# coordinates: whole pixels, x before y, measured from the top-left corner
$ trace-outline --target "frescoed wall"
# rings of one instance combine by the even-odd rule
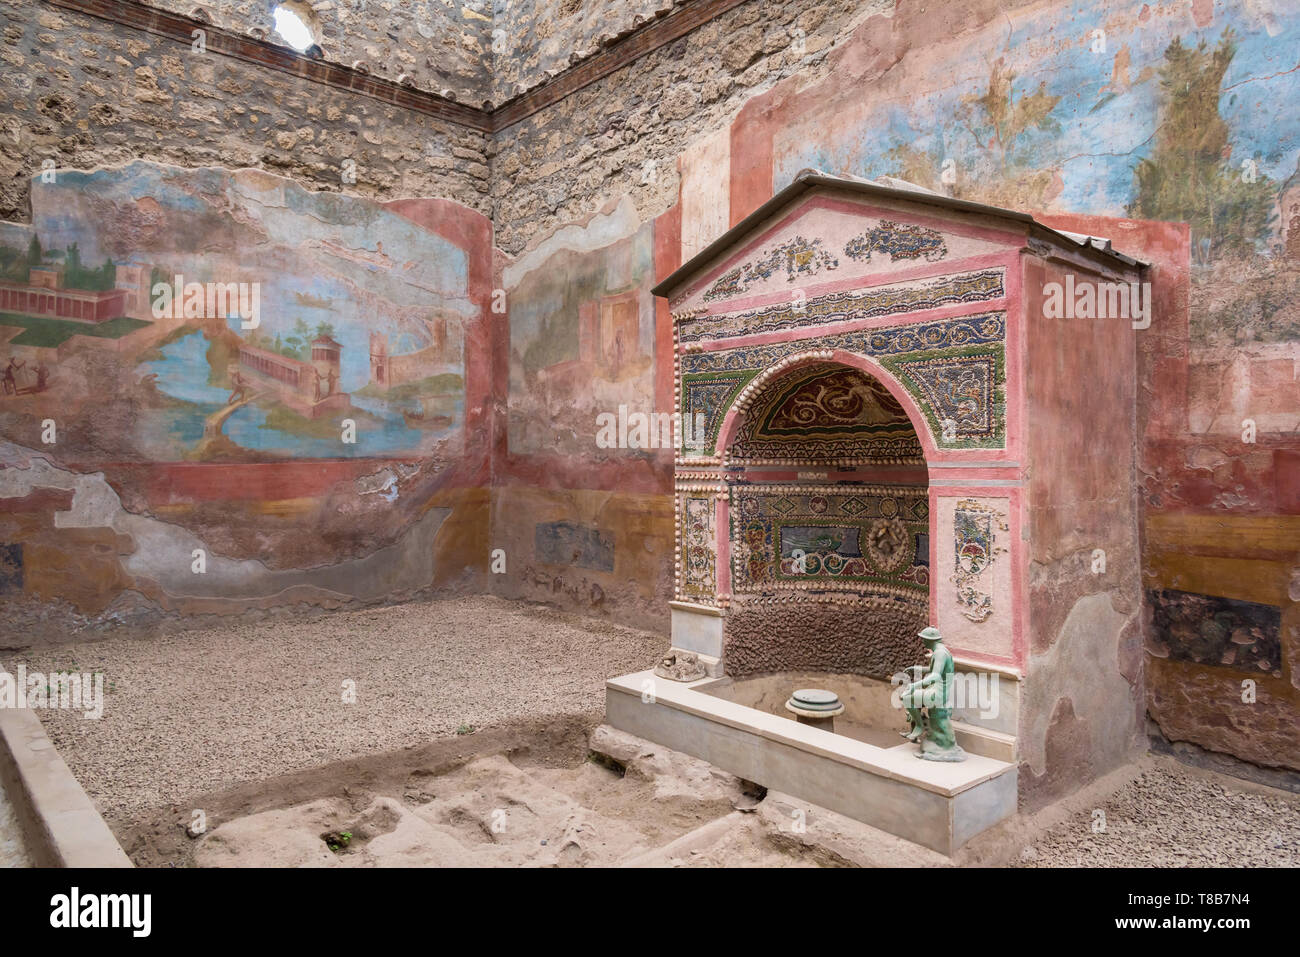
[[[1060,597],[1062,613],[1037,624],[1030,653],[1065,661],[1107,655],[1119,684],[1146,679],[1147,706],[1158,733],[1174,741],[1279,767],[1300,769],[1300,749],[1287,729],[1300,719],[1300,588],[1300,454],[1293,449],[1300,420],[1300,328],[1296,323],[1300,147],[1300,78],[1295,71],[1300,10],[1269,0],[1240,5],[1210,0],[921,4],[904,0],[846,30],[813,75],[784,80],[748,99],[728,123],[679,142],[677,203],[654,218],[658,279],[663,277],[809,167],[862,178],[893,177],[968,200],[1025,209],[1052,226],[1111,238],[1116,248],[1152,263],[1153,325],[1136,333],[1137,367],[1122,387],[1135,391],[1142,441],[1137,475],[1122,475],[1105,460],[1106,437],[1060,408],[1060,440],[1042,444],[1039,455],[1068,455],[1085,467],[1042,514],[1055,530],[1082,513],[1091,532],[1064,534],[1072,549],[1046,554],[1034,594]],[[1281,674],[1238,663],[1258,660],[1245,653],[1215,664],[1172,657],[1152,634],[1154,613],[1128,586],[1139,575],[1149,594],[1182,590],[1199,596],[1187,609],[1231,600],[1269,606],[1281,652]],[[1081,702],[1116,692],[1099,684],[1090,692],[1054,687],[1033,705],[1060,746],[1034,758],[1039,801],[1062,785],[1059,769],[1074,760],[1099,772],[1117,757],[1095,742],[1126,734]],[[1104,524],[1129,509],[1105,489],[1140,486],[1146,553],[1140,556],[1110,552],[1105,574],[1092,575],[1093,552],[1106,549]],[[706,415],[736,386],[714,370],[690,386]],[[725,279],[750,289],[786,276],[771,276],[762,262]],[[1051,361],[1066,363],[1077,328],[1064,321]],[[541,125],[534,142],[565,143],[565,130]],[[1063,371],[1083,390],[1098,388],[1082,368]],[[705,322],[680,324],[684,341],[704,334]],[[779,305],[744,322],[780,323]],[[772,61],[752,61],[751,74],[773,76]],[[1243,679],[1259,693],[1249,707],[1240,700]],[[1095,350],[1108,379],[1125,374]],[[531,145],[527,132],[515,134],[514,154]],[[813,253],[802,268],[832,269]],[[660,340],[660,365],[671,358],[671,345]],[[528,196],[516,191],[511,208],[526,208]],[[538,245],[563,230],[527,236]],[[1099,629],[1108,635],[1106,648],[1092,642]]]
[[[654,310],[649,290],[653,277],[651,227],[643,226],[630,235],[617,238],[587,254],[563,247],[541,260],[506,267],[507,292],[510,302],[510,378],[508,431],[511,453],[523,455],[560,455],[586,461],[611,451],[598,444],[598,416],[605,412],[617,413],[621,405],[642,412],[645,398],[653,393],[654,349]]]
[[[443,201],[387,204],[304,189],[291,180],[257,171],[189,170],[140,162],[85,172],[62,170],[32,184],[33,222],[0,231],[0,367],[5,370],[0,412],[7,514],[26,513],[19,499],[66,487],[73,499],[42,532],[11,516],[5,537],[22,568],[22,596],[50,595],[75,604],[79,614],[102,612],[130,582],[159,610],[233,601],[237,605],[276,600],[287,591],[329,602],[386,596],[385,568],[415,536],[428,554],[390,579],[403,592],[433,586],[433,539],[448,510],[427,511],[438,489],[482,482],[487,443],[466,440],[467,399],[488,385],[467,360],[467,343],[485,337],[480,320],[491,286],[486,219]],[[100,571],[66,592],[50,584],[60,551],[79,547],[57,528],[111,529]]]
[[[554,236],[506,264],[501,274],[510,310],[503,345],[508,352],[505,449],[496,461],[492,547],[504,549],[513,569],[492,581],[507,596],[554,601],[599,614],[614,611],[651,627],[667,618],[660,596],[669,588],[662,556],[671,545],[671,504],[667,497],[672,454],[671,401],[655,401],[664,384],[662,360],[656,360],[657,339],[661,334],[651,289],[656,274],[653,226],[639,223],[631,203],[622,202]]]
[[[8,329],[6,362],[20,369],[12,396],[49,392],[65,429],[74,434],[83,419],[129,402],[135,413],[113,437],[112,457],[164,461],[269,461],[282,459],[429,456],[457,448],[463,423],[465,326],[477,314],[468,289],[469,253],[391,210],[308,191],[288,181],[255,172],[177,171],[141,163],[119,169],[61,173],[52,184],[34,185],[35,221],[0,248],[11,280],[0,287],[0,325]],[[102,392],[75,369],[90,365],[117,386]],[[75,295],[99,297],[99,316],[61,301]],[[20,300],[40,288],[53,309]],[[355,422],[355,442],[343,435],[342,421]],[[76,449],[83,461],[97,457],[90,449]]]
[[[1050,687],[1032,707],[1062,747],[1034,758],[1045,796],[1068,781],[1056,771],[1075,760],[1099,773],[1115,758],[1091,745],[1113,729],[1079,702],[1141,679],[1156,731],[1178,745],[1236,755],[1266,766],[1300,770],[1300,450],[1300,111],[1300,8],[1280,0],[1000,0],[749,3],[495,134],[417,135],[388,116],[322,92],[327,136],[294,134],[313,100],[296,85],[279,113],[222,61],[172,60],[159,38],[140,63],[120,29],[73,18],[78,42],[97,27],[134,72],[93,104],[86,62],[49,98],[14,86],[15,129],[0,150],[23,170],[46,152],[91,168],[129,131],[131,151],[174,158],[183,136],[149,147],[172,113],[189,123],[187,89],[233,97],[207,126],[240,131],[233,144],[201,136],[203,162],[221,162],[226,148],[319,185],[336,180],[333,140],[359,125],[379,175],[344,193],[312,193],[272,173],[135,164],[34,182],[30,225],[0,225],[0,594],[15,625],[241,609],[278,602],[375,600],[478,577],[490,548],[504,548],[508,569],[482,587],[667,630],[674,567],[672,452],[598,443],[597,415],[672,411],[673,322],[649,289],[809,166],[852,177],[894,177],[964,199],[1033,211],[1047,225],[1111,238],[1117,248],[1152,263],[1153,324],[1137,333],[1136,373],[1109,360],[1107,339],[1062,321],[1038,341],[1037,369],[1070,380],[1077,394],[1132,387],[1142,440],[1136,476],[1108,460],[1104,425],[1083,424],[1069,403],[1046,410],[1060,426],[1033,454],[1065,457],[1078,466],[1055,487],[1037,472],[1025,507],[1071,544],[1037,557],[1036,594],[1059,599],[1061,615],[1036,623],[1028,652],[1085,667],[1103,651],[1117,662],[1110,686]],[[848,235],[804,234],[808,247],[754,260],[719,286],[777,296],[790,265],[845,275],[891,263],[896,251],[937,267],[960,251],[921,232],[901,236],[882,216],[847,255]],[[1018,442],[975,414],[997,404],[997,358],[972,354],[945,368],[916,368],[916,385],[950,397],[968,449]],[[152,286],[179,274],[188,282],[259,282],[258,327],[206,310],[152,315]],[[885,316],[923,301],[977,302],[1016,277],[975,269],[927,288],[871,286],[871,300],[817,304]],[[1107,522],[1128,512],[1111,489],[1140,486],[1145,549],[1089,572]],[[53,64],[65,35],[21,3],[26,64]],[[708,418],[736,385],[728,370],[693,369],[691,404]],[[779,330],[789,311],[775,300],[726,318]],[[429,170],[455,174],[450,187],[430,187]],[[203,576],[190,570],[196,548],[211,559]],[[431,193],[461,200],[358,198]],[[25,189],[10,189],[9,210],[22,211]],[[686,320],[682,342],[709,334]],[[356,443],[342,441],[344,419],[357,425]]]

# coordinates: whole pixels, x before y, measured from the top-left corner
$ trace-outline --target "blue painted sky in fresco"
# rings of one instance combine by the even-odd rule
[[[809,166],[871,178],[896,172],[887,152],[903,142],[939,158],[952,156],[961,168],[974,151],[971,136],[954,121],[962,97],[986,91],[990,64],[1002,56],[1015,74],[1015,98],[1036,90],[1041,80],[1050,94],[1062,97],[1051,115],[1061,127],[1059,134],[1032,132],[1024,138],[1035,168],[1060,167],[1065,187],[1055,206],[1071,211],[1120,216],[1133,197],[1135,166],[1153,149],[1160,95],[1159,68],[1172,37],[1181,34],[1184,45],[1194,46],[1203,38],[1212,48],[1231,25],[1239,48],[1224,80],[1220,109],[1230,127],[1234,166],[1249,157],[1258,157],[1260,172],[1282,183],[1295,172],[1300,148],[1300,71],[1296,71],[1300,37],[1300,4],[1257,0],[1244,4],[1216,4],[1213,22],[1199,30],[1186,11],[1153,14],[1146,26],[1136,20],[1141,3],[1077,3],[1008,16],[1002,25],[980,34],[984,47],[968,42],[959,62],[952,63],[946,88],[880,104],[864,112],[843,135],[828,143],[824,131],[798,127],[783,134],[777,146],[776,188],[786,185],[800,169]],[[1131,58],[1128,89],[1110,91],[1115,53],[1125,46]],[[1105,53],[1092,53],[1090,35],[1099,25],[1107,30]]]
[[[346,250],[384,256],[404,268],[396,283],[387,283],[387,269],[363,264],[353,269],[346,260],[331,255],[331,264],[348,278],[369,283],[377,293],[400,302],[412,301],[414,290],[423,289],[454,298],[464,296],[467,290],[468,254],[451,243],[375,203],[335,193],[309,191],[286,179],[258,174],[243,176],[212,168],[180,171],[137,161],[122,168],[85,172],[60,170],[55,185],[33,180],[34,223],[46,245],[62,246],[78,240],[85,260],[101,261],[107,253],[96,226],[87,222],[82,211],[59,196],[62,190],[94,195],[117,204],[134,203],[143,198],[155,200],[160,206],[183,213],[212,213],[214,208],[199,195],[219,196],[249,221],[247,227],[227,216],[232,234],[249,240],[264,231],[266,243],[291,247],[329,243]],[[176,252],[183,254],[188,244],[202,249],[205,237],[176,236]]]
[[[369,381],[369,333],[388,334],[392,354],[419,350],[432,343],[421,319],[433,317],[435,310],[454,319],[472,316],[476,308],[465,298],[468,285],[468,253],[408,220],[364,199],[305,190],[284,179],[258,174],[243,176],[216,169],[178,170],[137,162],[121,168],[89,172],[59,171],[55,185],[33,182],[34,225],[46,248],[62,248],[77,241],[84,262],[98,264],[107,256],[113,223],[106,222],[108,209],[151,199],[174,217],[177,228],[167,233],[168,249],[113,254],[116,261],[163,267],[190,282],[227,281],[260,282],[261,332],[271,338],[292,336],[295,321],[300,318],[312,328],[328,322],[342,346],[342,389],[354,392]],[[223,236],[202,235],[191,223],[213,223],[214,206],[198,196],[218,198],[238,211],[218,218]],[[248,334],[236,321],[231,328],[247,339]],[[459,330],[450,328],[451,342],[459,341]],[[461,357],[454,352],[449,357],[458,368]],[[106,201],[92,207],[87,198]]]

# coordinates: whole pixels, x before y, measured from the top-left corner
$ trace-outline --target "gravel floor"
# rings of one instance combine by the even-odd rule
[[[40,712],[48,734],[103,814],[117,817],[180,800],[189,795],[317,766],[337,759],[396,749],[441,736],[510,720],[603,709],[605,679],[649,666],[667,646],[664,637],[488,597],[471,597],[336,614],[305,622],[241,625],[144,640],[117,638],[44,652],[10,653],[5,665],[47,671],[103,672],[107,703],[100,721],[67,711]],[[344,684],[355,681],[356,703],[344,703]]]
[[[1044,833],[1019,855],[1022,866],[1055,867],[1107,867],[1130,866],[1167,867],[1202,866],[1247,867],[1300,867],[1300,795],[1255,785],[1226,776],[1181,765],[1168,758],[1147,757],[1140,775],[1091,808],[1077,812]]]
[[[323,616],[309,621],[232,626],[145,640],[117,638],[38,653],[10,654],[6,666],[25,663],[29,670],[104,672],[107,697],[104,717],[96,722],[73,712],[41,711],[48,734],[103,813],[119,819],[196,794],[317,766],[342,758],[393,750],[472,727],[601,710],[605,678],[647,667],[665,649],[664,637],[493,598],[474,597]],[[1051,825],[1018,853],[1021,866],[1300,866],[1300,797],[1149,756],[1135,779]],[[8,806],[0,794],[0,866],[25,863]],[[356,702],[344,703],[344,683],[355,682]]]
[[[32,863],[28,856],[15,819],[14,810],[5,793],[4,788],[0,786],[0,868],[31,867]]]

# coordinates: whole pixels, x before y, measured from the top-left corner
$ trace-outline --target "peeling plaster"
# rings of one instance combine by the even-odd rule
[[[257,560],[235,560],[207,554],[205,574],[192,572],[195,549],[207,550],[203,541],[184,528],[124,509],[118,496],[100,472],[82,475],[56,467],[45,454],[0,440],[0,498],[23,497],[42,487],[74,492],[70,509],[54,513],[55,528],[109,528],[133,540],[135,551],[122,559],[124,569],[133,577],[156,582],[168,595],[183,598],[254,600],[273,598],[295,588],[309,588],[338,599],[374,600],[398,592],[429,587],[434,575],[434,538],[451,509],[429,508],[395,543],[361,558],[309,569],[274,570]]]
[[[507,288],[513,287],[532,271],[542,266],[553,255],[564,250],[588,252],[608,246],[637,233],[643,225],[630,196],[624,195],[612,210],[592,216],[585,224],[565,226],[552,233],[542,242],[504,269],[504,283]]]
[[[1073,606],[1049,651],[1031,658],[1023,694],[1019,740],[1022,761],[1038,776],[1046,772],[1047,731],[1060,698],[1072,701],[1074,717],[1087,729],[1090,746],[1089,761],[1101,770],[1118,765],[1128,756],[1138,733],[1134,690],[1122,675],[1119,654],[1124,630],[1131,620],[1115,610],[1109,592],[1082,596]]]

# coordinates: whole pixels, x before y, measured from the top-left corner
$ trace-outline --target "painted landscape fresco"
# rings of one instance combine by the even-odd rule
[[[39,448],[39,423],[55,420],[58,450],[83,460],[235,461],[435,455],[460,439],[464,405],[464,326],[475,310],[467,297],[468,252],[379,204],[361,198],[307,191],[285,179],[257,171],[185,170],[137,162],[123,168],[54,173],[52,182],[34,181],[32,226],[6,226],[0,234],[0,423],[6,438]]]
[[[540,266],[529,271],[510,291],[510,353],[509,448],[514,453],[530,454],[567,453],[589,457],[638,455],[620,450],[599,451],[597,444],[597,414],[617,414],[621,405],[641,414],[652,411],[654,352],[652,228],[648,223],[632,234],[591,249],[557,251]],[[599,230],[592,230],[591,242],[603,240]]]

